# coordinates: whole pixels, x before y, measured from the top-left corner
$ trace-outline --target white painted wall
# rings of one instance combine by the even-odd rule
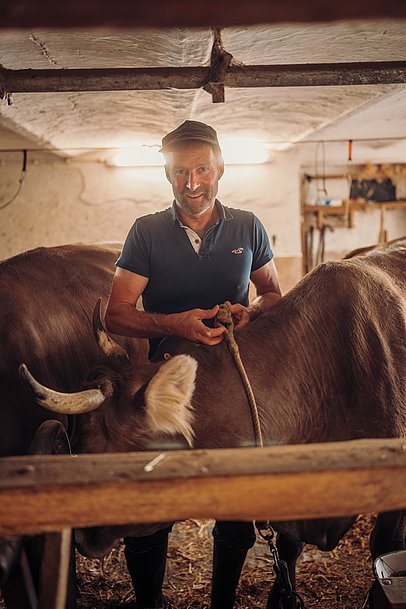
[[[123,168],[109,167],[100,162],[66,161],[43,153],[30,153],[26,177],[19,195],[10,205],[6,204],[16,191],[21,173],[22,153],[4,153],[0,154],[0,260],[39,246],[48,246],[76,242],[113,241],[122,242],[135,218],[168,207],[172,200],[172,191],[161,167],[149,168]],[[272,163],[249,166],[228,166],[220,183],[219,199],[228,206],[252,210],[263,222],[273,243],[283,291],[291,287],[300,279],[302,268],[300,182],[303,169],[299,152],[294,150],[277,153]],[[337,222],[334,233],[326,233],[326,259],[339,257],[356,248],[376,243],[379,235],[379,209],[355,214],[355,228],[350,229]],[[385,226],[389,240],[406,234],[406,209],[386,212]],[[318,243],[316,233],[314,247]]]
[[[0,211],[0,259],[40,246],[47,246],[80,241],[123,241],[132,223],[136,217],[168,207],[172,200],[171,186],[166,179],[162,168],[118,168],[95,162],[68,162],[33,152],[29,158],[27,174],[20,194],[15,201]],[[220,183],[219,198],[227,206],[253,210],[266,226],[270,236],[275,234],[275,250],[279,256],[300,256],[301,249],[300,238],[299,166],[297,153],[280,153],[272,164],[228,167]],[[0,153],[0,209],[17,189],[21,169],[22,153]]]

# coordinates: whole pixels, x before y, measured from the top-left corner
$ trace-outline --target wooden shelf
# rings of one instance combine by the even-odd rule
[[[343,201],[342,205],[303,205],[303,214],[317,214],[317,227],[320,231],[324,223],[324,216],[347,216],[347,224],[348,228],[354,228],[354,214],[356,210],[360,210],[364,211],[374,209],[380,209],[382,218],[386,209],[397,209],[406,208],[406,200],[391,201],[385,202],[371,202],[355,199],[349,199]]]
[[[325,216],[350,216],[350,206],[349,201],[344,201],[342,205],[339,206],[335,205],[303,205],[303,214],[317,214],[317,228],[320,230],[324,224],[324,220]]]

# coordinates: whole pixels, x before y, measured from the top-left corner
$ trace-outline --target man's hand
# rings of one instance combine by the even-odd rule
[[[248,309],[239,303],[233,304],[229,301],[225,301],[224,305],[225,304],[230,311],[232,315],[235,329],[240,329],[248,324],[250,320]]]
[[[188,339],[195,342],[199,342],[211,346],[216,345],[222,342],[226,330],[224,326],[216,328],[210,328],[205,325],[202,320],[214,318],[220,308],[217,304],[216,306],[209,310],[199,309],[194,309],[181,313],[171,315],[172,334]]]

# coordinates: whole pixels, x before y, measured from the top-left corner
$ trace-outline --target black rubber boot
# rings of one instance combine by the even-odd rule
[[[233,609],[236,595],[236,590],[247,553],[247,549],[233,549],[221,540],[214,540],[212,587],[210,609]]]
[[[164,579],[168,544],[168,536],[166,535],[162,540],[141,551],[134,551],[134,545],[131,546],[130,540],[126,540],[126,546],[124,551],[128,570],[130,574],[136,597],[135,609],[155,609],[167,606],[165,598],[162,593],[162,587]]]

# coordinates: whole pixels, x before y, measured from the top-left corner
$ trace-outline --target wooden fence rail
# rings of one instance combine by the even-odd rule
[[[261,519],[287,520],[292,519],[343,516],[363,512],[386,511],[406,508],[406,439],[380,439],[331,443],[253,448],[128,453],[70,456],[58,455],[2,458],[0,472],[0,535],[41,533],[86,526],[180,520],[187,518]]]

